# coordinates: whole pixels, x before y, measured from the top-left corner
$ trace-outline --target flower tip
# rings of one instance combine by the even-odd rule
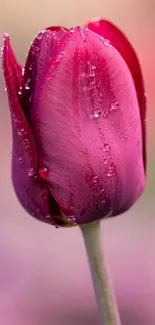
[[[4,32],[2,41],[1,52],[2,64],[3,66],[4,57],[6,53],[6,50],[10,42],[10,39],[9,34],[5,33]]]
[[[5,40],[9,39],[9,34],[8,33],[4,33],[3,36],[3,41],[7,41]]]
[[[9,34],[5,33],[3,34],[2,45],[3,50],[6,45],[7,44],[8,44],[10,39]]]

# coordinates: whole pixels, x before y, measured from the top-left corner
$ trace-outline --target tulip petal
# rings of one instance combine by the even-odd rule
[[[35,93],[36,85],[39,81],[39,79],[42,74],[47,63],[53,59],[57,50],[57,47],[67,31],[67,29],[60,27],[51,27],[46,29],[39,33],[33,42],[30,48],[25,66],[24,71],[22,91],[23,103],[24,111],[26,116],[29,117],[29,113],[32,107],[33,97]]]
[[[146,116],[146,96],[142,74],[140,64],[137,55],[134,50],[132,46],[124,34],[114,25],[110,22],[106,20],[99,19],[95,21],[90,21],[87,26],[92,31],[98,34],[111,42],[111,43],[119,52],[126,62],[129,68],[133,78],[135,85],[139,104],[142,127],[143,141],[143,153],[144,165],[146,168],[146,120],[145,122]]]
[[[32,215],[40,219],[46,221],[46,215],[47,217],[47,222],[52,222],[52,218],[49,218],[50,211],[49,210],[49,194],[48,190],[42,180],[38,178],[37,171],[37,155],[36,148],[33,137],[26,119],[20,105],[18,93],[22,78],[21,69],[17,63],[10,44],[9,37],[6,35],[4,35],[4,44],[3,48],[2,61],[4,74],[8,95],[11,114],[12,128],[13,139],[12,162],[12,175],[14,187],[18,198],[21,203],[26,210]]]
[[[63,212],[71,218],[75,218],[77,223],[82,224],[104,217],[108,214],[116,215],[125,211],[134,203],[139,196],[143,188],[145,180],[142,153],[142,137],[139,107],[133,80],[127,65],[115,48],[104,43],[98,35],[82,28],[78,27],[68,32],[61,43],[60,48],[64,55],[57,58],[57,66],[51,64],[46,69],[37,88],[30,117],[32,127],[39,154],[38,166],[47,168],[46,182],[53,196]]]

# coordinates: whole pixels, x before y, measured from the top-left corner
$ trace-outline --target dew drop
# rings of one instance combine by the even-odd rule
[[[103,94],[100,90],[99,93],[100,98],[104,97],[103,96]]]
[[[25,128],[21,128],[20,130],[22,134],[23,133],[26,134],[25,130],[23,129]]]
[[[30,145],[29,138],[28,140],[27,138],[23,140],[23,143],[25,147],[25,149],[30,149]]]
[[[105,191],[105,189],[101,189],[99,193],[99,196],[100,200],[103,195]]]
[[[25,68],[22,68],[22,76],[24,76],[25,70]]]
[[[24,139],[23,143],[26,145],[30,144],[29,143],[29,141],[26,137],[26,139]]]
[[[94,186],[97,186],[98,184],[99,179],[98,176],[94,175],[96,176],[93,176],[91,180],[91,184]]]
[[[63,58],[65,53],[65,50],[61,50],[59,53],[59,58]]]
[[[85,32],[86,37],[88,35],[88,31],[89,31],[88,27],[86,27],[84,28]]]
[[[110,152],[110,150],[111,148],[109,144],[105,143],[104,146],[104,151],[109,152]]]
[[[25,90],[29,90],[30,88],[29,84],[31,81],[31,79],[29,78],[26,80],[25,87],[24,86]]]
[[[100,117],[101,113],[99,109],[94,109],[92,112],[91,117],[95,118],[93,119],[98,119]]]
[[[112,177],[115,173],[116,166],[113,162],[111,165],[111,166],[108,167],[106,171],[106,175],[109,177]]]
[[[103,112],[103,117],[106,118],[108,117],[109,113],[108,109],[105,109]]]
[[[7,87],[5,85],[3,89],[5,90],[3,91],[7,91]]]
[[[19,122],[18,118],[13,114],[13,119],[15,123]]]
[[[120,140],[122,137],[122,132],[119,136]]]
[[[75,223],[76,222],[76,218],[75,215],[69,215],[71,216],[67,216],[68,221],[74,222]]]
[[[110,111],[113,112],[117,110],[119,106],[119,103],[117,102],[113,103],[111,103],[110,107]]]
[[[22,93],[22,87],[20,87],[18,93],[19,97]]]
[[[38,172],[40,177],[42,178],[46,178],[49,174],[48,168],[47,167],[43,167],[39,169]]]
[[[33,46],[33,52],[38,53],[40,49],[39,46]],[[43,37],[41,35],[40,39],[38,36],[38,40],[39,40]]]
[[[104,39],[104,45],[108,47],[109,45],[110,47],[110,41],[108,39]]]
[[[95,80],[90,80],[89,83],[89,90],[94,90],[95,86]]]
[[[76,32],[75,31],[75,28],[71,28],[70,31],[72,33]]]
[[[23,163],[23,158],[21,157],[20,156],[18,160],[20,164]]]
[[[92,65],[88,60],[87,65],[88,63],[89,73],[90,78],[91,77],[95,77],[95,73],[96,67],[95,65]]]
[[[128,132],[126,130],[124,133],[124,140],[127,141],[128,139]]]
[[[108,164],[108,160],[106,159],[104,159],[103,164],[106,165]]]
[[[34,168],[30,167],[29,169],[28,167],[27,173],[29,177],[33,176],[34,174]]]

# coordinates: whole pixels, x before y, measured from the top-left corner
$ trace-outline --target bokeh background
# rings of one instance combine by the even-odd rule
[[[155,212],[155,127],[155,66],[154,62],[155,54],[155,0],[149,0],[88,0],[46,0],[42,1],[38,0],[0,0],[0,38],[5,31],[11,35],[12,44],[19,61],[23,64],[31,41],[38,31],[49,25],[60,25],[71,26],[82,24],[92,17],[102,16],[116,23],[126,34],[132,42],[139,56],[143,71],[148,98],[148,118],[147,125],[148,175],[146,188],[141,198],[130,211],[114,219],[102,222],[102,235],[103,245],[110,267],[119,306],[122,321],[122,325],[155,325],[155,319]],[[12,143],[9,110],[3,80],[2,72],[0,72],[0,209],[0,325],[7,325],[95,325],[99,324],[93,290],[81,234],[79,228],[67,229],[56,229],[31,218],[20,206],[13,191],[10,174],[11,152]]]

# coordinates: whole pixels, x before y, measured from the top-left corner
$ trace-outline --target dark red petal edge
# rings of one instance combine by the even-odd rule
[[[37,155],[35,143],[27,121],[25,117],[19,102],[18,95],[18,90],[21,84],[22,74],[21,69],[17,63],[11,47],[8,35],[4,35],[3,51],[2,56],[2,65],[7,89],[10,108],[11,113],[12,129],[13,139],[12,162],[12,175],[14,187],[18,198],[21,203],[26,210],[32,215],[40,219],[48,222],[52,222],[52,219],[50,215],[49,204],[49,194],[48,190],[43,182],[39,178],[37,174]]]
[[[88,28],[92,31],[100,35],[111,42],[112,46],[114,46],[119,52],[126,62],[129,68],[133,78],[135,85],[139,104],[142,127],[143,141],[143,153],[144,167],[146,170],[146,96],[142,74],[140,64],[137,55],[134,50],[132,46],[126,37],[115,25],[110,22],[106,20],[99,19],[99,20],[94,21],[90,21],[87,25]]]

